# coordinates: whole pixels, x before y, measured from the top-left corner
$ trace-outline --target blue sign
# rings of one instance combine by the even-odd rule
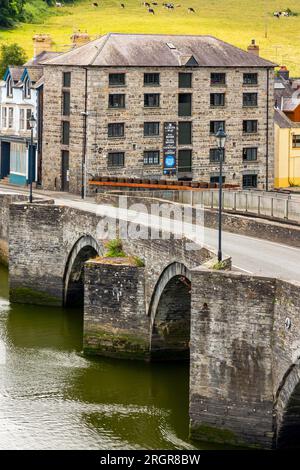
[[[169,154],[165,155],[165,168],[174,168],[176,164],[175,156],[173,155],[167,155]]]

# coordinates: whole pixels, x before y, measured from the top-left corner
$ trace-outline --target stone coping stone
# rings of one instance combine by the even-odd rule
[[[92,259],[87,262],[89,264],[96,264],[115,265],[132,266],[137,267],[136,260],[132,257],[97,257],[93,259]]]

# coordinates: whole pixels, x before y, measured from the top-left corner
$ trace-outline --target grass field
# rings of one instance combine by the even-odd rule
[[[163,0],[156,0],[160,5],[154,7],[155,15],[149,14],[140,0],[98,0],[99,8],[91,6],[93,1],[82,0],[71,6],[60,8],[50,7],[49,11],[53,13],[43,19],[43,23],[37,24],[23,24],[10,31],[0,31],[0,42],[18,42],[26,49],[28,56],[32,56],[32,36],[36,33],[49,33],[55,42],[54,49],[59,50],[67,50],[72,32],[79,30],[88,32],[92,38],[110,32],[164,33],[179,34],[210,34],[245,49],[253,37],[261,47],[261,55],[280,64],[284,63],[288,66],[294,76],[300,76],[300,0],[263,0],[259,1],[239,0],[210,0],[206,3],[202,0],[175,0],[181,7],[169,11],[162,7]],[[273,15],[274,11],[286,10],[286,7],[299,14],[299,16],[276,19]],[[197,12],[188,14],[187,7],[193,7]],[[125,5],[125,10],[120,7],[122,1]]]

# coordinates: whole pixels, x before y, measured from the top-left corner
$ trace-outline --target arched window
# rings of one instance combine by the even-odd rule
[[[12,97],[13,94],[12,89],[12,79],[10,75],[7,80],[6,85],[7,97]]]
[[[24,86],[24,92],[25,98],[30,98],[31,96],[30,81],[28,77],[25,79]]]

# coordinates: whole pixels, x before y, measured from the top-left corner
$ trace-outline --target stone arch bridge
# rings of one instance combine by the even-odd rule
[[[111,262],[94,256],[103,254],[103,242],[97,236],[98,219],[95,213],[53,204],[29,204],[21,202],[10,205],[9,228],[9,266],[11,301],[70,306],[81,301],[83,288],[85,293],[84,318],[84,349],[86,353],[138,359],[190,359],[190,429],[192,438],[269,448],[279,446],[286,447],[300,443],[300,283],[233,272],[208,269],[214,254],[205,247],[191,251],[186,248],[186,239],[154,240],[123,240],[124,249],[131,257]],[[137,256],[144,260],[144,266],[137,265],[131,256]]]

